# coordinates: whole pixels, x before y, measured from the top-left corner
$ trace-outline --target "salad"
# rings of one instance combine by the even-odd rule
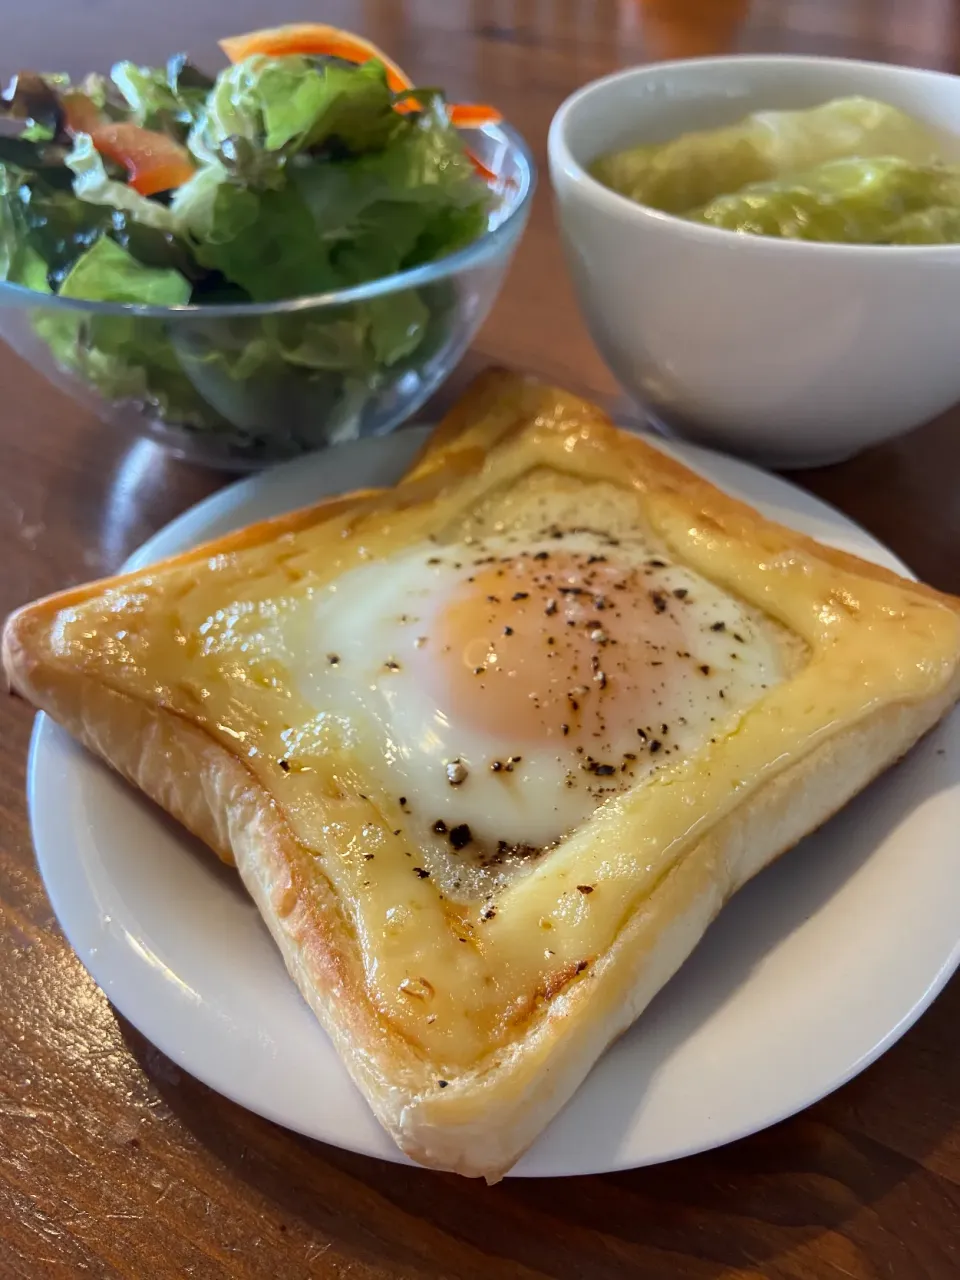
[[[960,242],[960,167],[943,163],[939,155],[940,140],[927,126],[888,104],[853,96],[804,110],[759,112],[733,125],[683,135],[667,143],[633,148],[603,156],[593,166],[594,177],[636,202],[695,221],[742,233],[798,239],[863,244],[922,244]]]
[[[0,99],[0,279],[46,295],[99,302],[202,309],[158,319],[129,308],[109,313],[38,305],[30,310],[32,327],[61,369],[75,374],[109,401],[133,401],[176,432],[215,434],[229,449],[254,459],[307,449],[348,428],[370,398],[442,349],[456,320],[457,284],[453,278],[324,308],[202,314],[206,306],[262,304],[340,291],[435,261],[473,242],[487,230],[502,192],[465,144],[460,130],[500,120],[491,108],[449,105],[439,88],[418,88],[373,45],[333,28],[302,24],[222,41],[231,64],[212,78],[179,53],[158,69],[124,62],[75,84],[58,74],[22,72]]]

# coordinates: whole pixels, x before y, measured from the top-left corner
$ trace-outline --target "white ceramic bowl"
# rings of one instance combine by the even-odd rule
[[[637,143],[665,141],[689,130],[728,124],[755,110],[807,107],[856,93],[884,101],[926,121],[941,134],[944,159],[960,160],[960,78],[935,72],[839,59],[754,56],[703,59],[633,68],[589,84],[562,104],[549,131],[549,160],[564,244],[580,302],[596,344],[620,383],[670,429],[692,439],[776,466],[810,466],[836,461],[918,425],[960,400],[960,245],[903,247],[831,245],[742,235],[694,224],[637,205],[595,182],[586,169],[600,154]]]

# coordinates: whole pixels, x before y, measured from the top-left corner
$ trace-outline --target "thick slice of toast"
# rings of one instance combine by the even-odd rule
[[[66,592],[18,611],[4,629],[3,658],[9,682],[239,869],[294,978],[379,1118],[403,1150],[422,1164],[495,1180],[508,1170],[579,1085],[605,1047],[629,1026],[689,954],[728,897],[901,756],[960,696],[960,602],[767,521],[573,396],[495,370],[483,376],[436,431],[406,477],[393,489],[355,494],[259,524],[149,569]],[[468,824],[450,830],[415,789],[397,794],[402,751],[388,765],[395,722],[381,739],[370,708],[336,701],[341,655],[331,651],[325,618],[349,624],[352,599],[375,614],[376,599],[351,587],[370,567],[407,564],[413,548],[432,550],[424,564],[456,559],[456,572],[487,541],[512,547],[499,564],[566,536],[577,546],[602,545],[585,563],[630,564],[629,573],[688,573],[752,630],[731,640],[729,687],[702,661],[713,703],[693,696],[683,727],[636,725],[636,747],[617,766],[570,756],[569,787],[587,767],[593,787],[590,812],[535,848],[471,852]],[[449,787],[484,796],[480,764],[465,749],[446,761]],[[696,616],[695,590],[650,590],[651,616]],[[602,653],[610,614],[587,623]],[[725,637],[728,624],[705,613],[702,630]],[[416,687],[416,672],[390,660],[390,673]],[[714,713],[728,690],[741,689],[722,717]],[[470,583],[497,558],[477,555]],[[538,822],[550,797],[531,790]],[[606,687],[596,659],[590,698]],[[333,615],[317,611],[319,599],[341,601]],[[566,723],[550,750],[568,751]],[[552,597],[545,609],[552,630],[559,606]],[[737,662],[754,672],[737,686]]]

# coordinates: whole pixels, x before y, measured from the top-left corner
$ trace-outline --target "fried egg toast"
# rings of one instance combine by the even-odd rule
[[[4,664],[13,687],[51,715],[238,868],[300,987],[381,1121],[405,1152],[424,1164],[493,1180],[505,1173],[574,1091],[607,1044],[633,1021],[691,951],[727,897],[905,752],[960,695],[959,602],[773,524],[569,395],[496,370],[483,376],[434,434],[410,472],[394,489],[350,495],[249,528],[150,569],[70,591],[20,610],[4,631]]]

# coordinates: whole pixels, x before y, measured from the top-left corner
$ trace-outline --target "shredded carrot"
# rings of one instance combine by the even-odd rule
[[[501,122],[503,117],[500,112],[490,106],[479,104],[451,104],[448,108],[448,114],[451,124],[459,128],[478,128],[488,124],[495,124]]]
[[[232,64],[257,54],[276,57],[306,55],[338,57],[355,64],[362,64],[374,58],[385,66],[388,85],[393,92],[401,92],[412,88],[412,83],[403,71],[377,47],[363,38],[337,28],[323,24],[301,23],[262,30],[221,40],[219,45]]]
[[[401,93],[412,88],[412,82],[405,72],[376,46],[363,38],[335,27],[323,24],[302,23],[261,30],[220,40],[220,46],[232,64],[258,54],[276,57],[306,55],[337,57],[358,65],[377,58],[384,66],[388,85],[393,92]],[[451,123],[460,128],[475,128],[500,121],[503,117],[495,108],[485,105],[455,104],[448,107]],[[396,104],[396,111],[405,114],[422,109],[419,103],[411,96]]]
[[[478,175],[491,185],[499,180],[499,175],[489,168],[471,151],[467,150],[467,156]]]

